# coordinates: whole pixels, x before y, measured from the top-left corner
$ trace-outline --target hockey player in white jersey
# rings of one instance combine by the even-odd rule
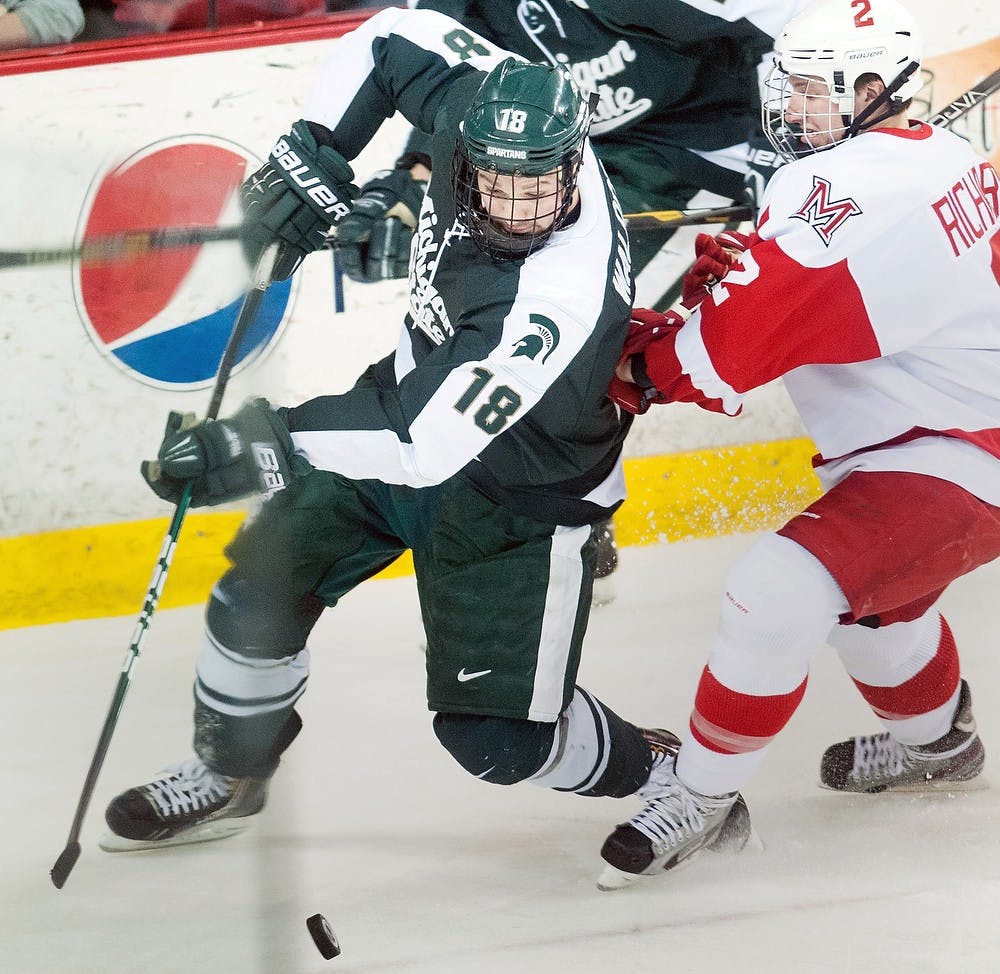
[[[951,581],[1000,556],[1000,188],[996,171],[955,134],[908,119],[907,104],[919,86],[920,42],[911,16],[894,0],[822,0],[790,22],[779,39],[763,110],[765,131],[788,162],[769,183],[755,234],[723,238],[729,250],[703,239],[686,289],[688,314],[637,311],[612,391],[619,402],[640,413],[652,402],[688,402],[736,415],[746,391],[781,376],[819,452],[814,461],[825,495],[777,531],[760,538],[729,571],[720,620],[676,759],[644,791],[646,808],[610,835],[601,853],[608,864],[601,884],[614,889],[635,876],[669,870],[705,845],[803,698],[811,658],[824,642],[831,644],[885,731],[834,744],[821,757],[821,784],[846,793],[951,788],[980,774],[984,758],[953,636],[935,603]]]

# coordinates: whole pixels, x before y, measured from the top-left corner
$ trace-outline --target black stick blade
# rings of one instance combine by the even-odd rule
[[[81,853],[81,847],[79,842],[74,841],[68,844],[58,858],[50,872],[51,879],[57,889],[62,889],[70,873],[74,867]]]

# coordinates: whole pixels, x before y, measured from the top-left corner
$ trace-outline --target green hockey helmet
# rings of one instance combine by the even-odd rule
[[[496,260],[522,259],[539,248],[564,223],[572,204],[590,116],[587,100],[568,71],[560,66],[521,62],[511,57],[495,67],[484,80],[462,122],[454,156],[452,175],[457,213],[478,246]]]

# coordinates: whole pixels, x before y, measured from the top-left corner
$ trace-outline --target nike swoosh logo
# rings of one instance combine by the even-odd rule
[[[457,673],[457,678],[459,682],[466,682],[486,675],[492,672],[492,669],[488,669],[471,673],[467,673],[464,667]]]

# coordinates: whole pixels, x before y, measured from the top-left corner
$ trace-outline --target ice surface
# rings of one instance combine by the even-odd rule
[[[110,797],[189,753],[190,682],[201,633],[201,609],[161,610],[156,615],[83,830],[83,854],[62,892],[53,889],[48,872],[61,850],[134,623],[127,617],[2,632],[3,690],[2,814],[4,841],[0,911],[0,969],[17,974],[119,974],[361,972],[505,972],[737,972],[779,974],[977,974],[998,970],[996,913],[1000,895],[1000,790],[926,796],[839,796],[816,787],[819,756],[827,743],[879,728],[828,649],[819,654],[803,704],[745,794],[765,850],[735,858],[705,857],[678,873],[612,894],[595,890],[604,836],[638,807],[631,800],[587,799],[525,786],[499,788],[468,778],[435,741],[424,705],[420,621],[412,579],[367,583],[322,619],[311,642],[314,672],[300,707],[306,726],[275,777],[270,803],[249,832],[220,842],[150,853],[108,855],[95,846]],[[615,603],[593,612],[580,681],[626,718],[641,724],[678,727],[687,717],[710,637],[727,564],[751,542],[747,536],[623,550]],[[954,584],[941,603],[959,643],[988,754],[1000,753],[1000,691],[996,611],[1000,561]],[[310,941],[304,919],[323,912],[340,938],[343,956],[324,962]]]

